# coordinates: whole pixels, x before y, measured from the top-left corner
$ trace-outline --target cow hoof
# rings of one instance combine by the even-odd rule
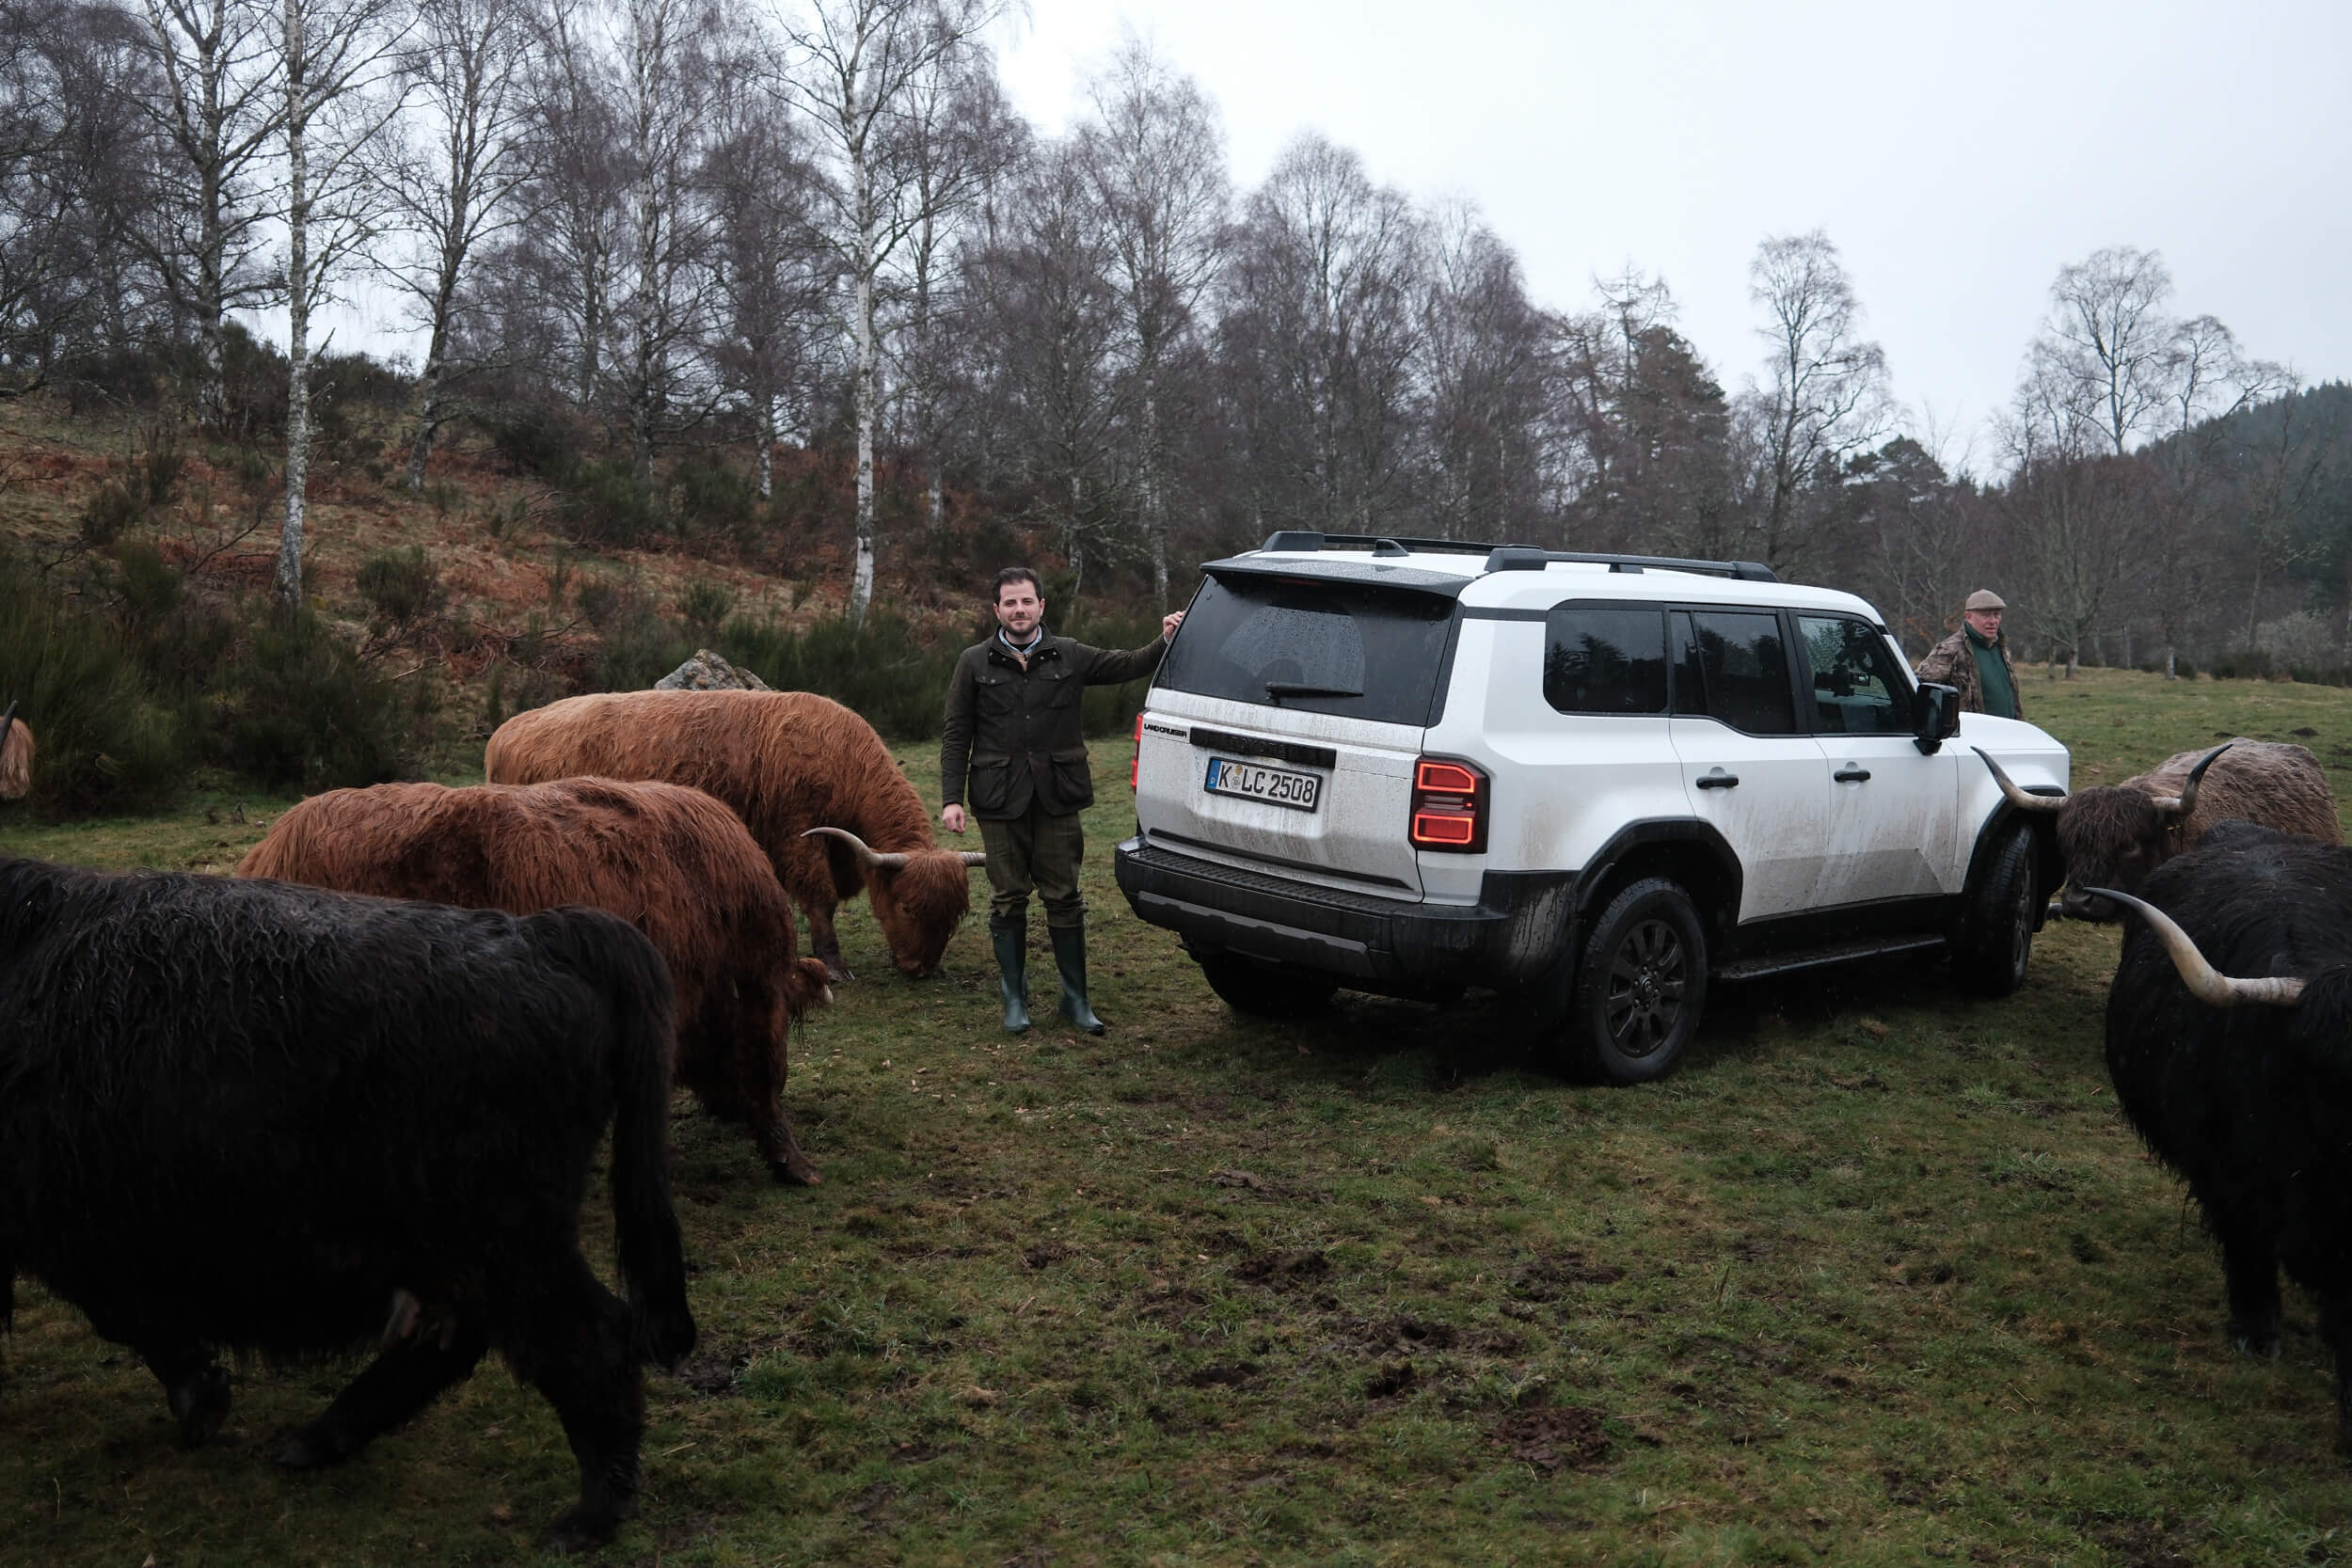
[[[783,1162],[770,1161],[769,1166],[772,1179],[780,1184],[814,1186],[822,1184],[821,1172],[806,1160],[787,1160]]]
[[[185,1449],[200,1447],[215,1435],[225,1419],[230,1403],[230,1378],[226,1370],[215,1365],[206,1367],[168,1390],[167,1401],[171,1412],[179,1423],[179,1440]]]
[[[852,981],[855,977],[846,966],[828,961],[827,966],[828,982],[837,985]]]
[[[346,1456],[346,1449],[321,1431],[316,1423],[288,1432],[271,1456],[273,1463],[285,1469],[303,1470],[322,1468],[337,1463]]]
[[[554,1520],[541,1541],[541,1550],[561,1555],[572,1555],[594,1550],[610,1543],[617,1528],[618,1520],[609,1511],[592,1510],[583,1504],[577,1504],[563,1513]]]
[[[2274,1317],[2271,1321],[2250,1323],[2233,1320],[2228,1326],[2234,1348],[2242,1354],[2259,1359],[2278,1360],[2281,1354],[2281,1328]]]

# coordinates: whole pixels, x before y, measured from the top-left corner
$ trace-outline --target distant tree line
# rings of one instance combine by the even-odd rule
[[[615,483],[654,508],[665,461],[721,443],[748,445],[756,494],[771,495],[780,449],[833,452],[854,477],[850,618],[863,621],[883,552],[922,548],[961,494],[1051,539],[1073,581],[1177,592],[1186,564],[1286,527],[1745,559],[1870,595],[1915,653],[1942,630],[1968,588],[1999,584],[2030,653],[2060,660],[2342,668],[2352,618],[2352,395],[2245,356],[2221,322],[2175,314],[2161,258],[2124,246],[2061,267],[1992,452],[1956,456],[1900,408],[1835,245],[1820,231],[1764,239],[1749,267],[1759,351],[1736,388],[1680,334],[1666,281],[1630,268],[1565,310],[1532,302],[1516,255],[1465,205],[1424,206],[1374,181],[1352,150],[1302,135],[1255,190],[1232,188],[1216,105],[1133,41],[1087,85],[1088,112],[1061,137],[1040,135],[1008,106],[984,41],[1006,0],[0,0],[0,396],[165,364],[188,418],[216,435],[232,420],[235,322],[268,307],[288,316],[279,595],[298,597],[318,307],[358,290],[398,292],[421,343],[401,473],[413,489],[455,420],[529,458],[589,432]],[[915,500],[886,539],[882,487]]]

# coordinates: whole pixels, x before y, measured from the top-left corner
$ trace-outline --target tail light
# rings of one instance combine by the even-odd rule
[[[1440,852],[1481,853],[1486,848],[1489,781],[1484,770],[1465,762],[1423,758],[1416,762],[1408,839],[1417,849]]]
[[[1135,751],[1131,762],[1131,775],[1130,780],[1131,791],[1139,788],[1140,740],[1143,725],[1143,716],[1139,711],[1136,719],[1134,733]]]

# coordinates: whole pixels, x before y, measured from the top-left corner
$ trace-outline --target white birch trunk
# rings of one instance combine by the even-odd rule
[[[772,500],[773,485],[773,453],[778,441],[776,397],[771,393],[763,393],[758,399],[758,447],[756,462],[757,490],[763,502]]]
[[[875,504],[874,441],[878,414],[879,390],[872,255],[873,230],[870,216],[864,222],[861,239],[866,264],[859,269],[854,301],[857,421],[855,552],[848,614],[852,626],[862,626],[871,601],[875,568]]]
[[[274,579],[274,598],[286,609],[298,608],[302,601],[301,560],[307,500],[307,470],[310,438],[308,378],[310,360],[307,333],[310,285],[308,250],[309,207],[307,144],[307,54],[301,0],[284,0],[288,167],[289,397],[285,470],[285,513]]]

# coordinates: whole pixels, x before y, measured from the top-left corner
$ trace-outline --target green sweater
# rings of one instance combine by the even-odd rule
[[[1987,642],[1971,626],[1965,631],[1977,669],[1983,711],[1995,716],[2012,719],[2020,717],[2020,709],[2006,661],[1996,641]]]

